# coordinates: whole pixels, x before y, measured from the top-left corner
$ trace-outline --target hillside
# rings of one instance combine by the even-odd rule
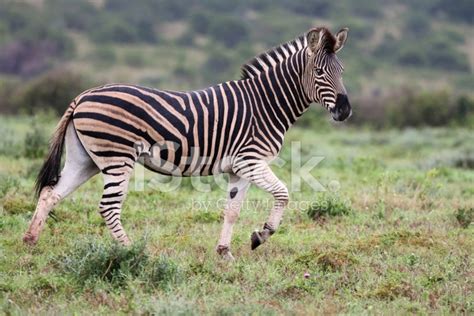
[[[339,1],[335,3],[327,0],[305,1],[268,1],[246,0],[229,3],[215,0],[197,1],[142,0],[131,2],[123,0],[78,1],[55,0],[31,1],[5,1],[0,8],[0,82],[23,81],[37,77],[54,69],[69,70],[84,76],[88,80],[95,83],[116,82],[128,82],[177,89],[197,88],[221,81],[238,78],[240,65],[258,53],[297,36],[312,26],[327,25],[334,31],[347,25],[350,29],[349,41],[340,55],[346,67],[345,81],[350,93],[356,96],[375,96],[406,86],[430,90],[444,90],[472,94],[474,90],[474,35],[473,20],[474,4],[470,1],[457,1],[456,9],[447,0],[404,1]]]

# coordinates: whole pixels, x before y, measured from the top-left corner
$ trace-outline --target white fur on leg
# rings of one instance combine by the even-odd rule
[[[61,197],[53,191],[51,187],[45,187],[41,192],[36,209],[30,224],[29,228],[23,237],[23,241],[27,244],[31,245],[35,245],[43,228],[50,211],[51,211],[56,204],[60,201]]]
[[[28,244],[32,245],[36,244],[49,213],[59,201],[74,191],[82,184],[100,171],[99,170],[87,153],[78,138],[76,132],[72,123],[70,123],[67,128],[65,140],[66,150],[66,161],[57,184],[43,188],[40,194],[36,209],[28,230],[23,237],[23,241]]]
[[[227,203],[224,212],[224,221],[218,244],[216,251],[224,258],[230,260],[234,259],[230,251],[230,246],[233,229],[233,227],[239,215],[242,204],[249,186],[249,181],[241,178],[235,175],[231,174],[229,179]]]

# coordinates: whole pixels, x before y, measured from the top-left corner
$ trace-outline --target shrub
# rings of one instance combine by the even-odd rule
[[[304,128],[313,128],[319,130],[323,129],[327,129],[331,127],[329,119],[330,115],[328,113],[322,106],[316,105],[315,107],[310,109],[296,122],[296,126]]]
[[[454,214],[456,219],[460,226],[467,229],[474,220],[474,208],[472,207],[470,208],[460,208],[456,210],[455,214]]]
[[[435,91],[418,93],[410,88],[403,88],[384,95],[373,97],[366,97],[353,100],[354,115],[349,122],[358,125],[365,124],[377,127],[400,127],[436,126],[455,125],[468,126],[473,119],[474,115],[474,99],[468,96],[455,96],[450,94],[445,91]]]
[[[207,211],[200,211],[193,215],[193,220],[194,222],[203,223],[216,223],[220,222],[221,218],[221,214],[219,212]]]
[[[9,176],[2,176],[4,175],[0,176],[0,196],[3,196],[13,188],[17,188],[19,186],[19,182],[18,178],[16,178]]]
[[[370,0],[360,0],[356,2],[349,1],[351,2],[348,3],[352,6],[351,9],[354,13],[355,14],[365,18],[372,18],[380,16],[382,14],[382,10],[380,10],[380,6],[374,5],[374,1]]]
[[[229,74],[228,74],[232,67],[233,59],[229,55],[224,52],[220,50],[212,49],[209,53],[207,59],[201,67],[201,72],[203,75],[205,80],[210,82],[214,82],[226,80],[228,78]]]
[[[46,74],[34,80],[19,88],[12,99],[13,107],[30,114],[52,109],[56,113],[60,115],[64,113],[68,106],[76,96],[90,86],[82,76],[66,71],[61,71],[57,70]]]
[[[409,46],[407,47],[402,47],[399,51],[398,55],[397,60],[400,64],[410,66],[424,66],[428,64],[426,53],[422,50],[421,50],[417,47]]]
[[[61,0],[47,0],[45,4],[55,9],[48,12],[53,19],[61,19],[67,28],[82,31],[91,31],[95,21],[99,18],[99,12],[96,6],[95,6],[90,2],[81,0],[77,1]]]
[[[125,286],[126,282],[131,279],[139,279],[143,282],[152,287],[158,287],[164,289],[168,289],[171,285],[179,280],[179,270],[177,265],[166,257],[162,256],[156,259],[150,257],[146,249],[146,245],[145,241],[136,242],[132,246],[128,247],[121,246],[117,243],[105,243],[97,241],[91,242],[79,242],[73,245],[69,251],[57,260],[61,269],[72,276],[80,285],[85,285],[89,282],[93,282],[97,280],[102,280],[118,286]]]
[[[24,145],[24,156],[28,158],[43,158],[46,154],[48,147],[48,138],[44,129],[39,126],[35,120],[30,130],[27,134],[25,138]]]
[[[161,256],[156,259],[152,260],[149,264],[149,268],[145,276],[145,282],[153,287],[158,287],[164,290],[168,290],[172,285],[179,281],[180,277],[179,276],[180,272],[178,267],[175,263],[164,256]]]
[[[128,23],[124,23],[124,19],[118,16],[108,15],[110,16],[105,16],[100,20],[100,24],[97,25],[95,32],[91,32],[90,35],[95,42],[102,43],[109,43],[113,42],[122,43],[131,43],[139,41],[138,31],[136,27]]]
[[[89,57],[91,58],[101,66],[110,66],[114,64],[116,62],[117,58],[115,51],[112,47],[113,46],[105,45],[100,45],[95,49],[93,53],[91,53]]]
[[[295,13],[312,17],[316,17],[327,16],[330,12],[333,7],[333,3],[331,1],[323,0],[301,0],[297,1],[291,0],[284,0],[282,4],[286,8]]]
[[[470,67],[467,57],[464,53],[458,51],[453,47],[447,43],[438,40],[434,40],[428,43],[421,43],[420,46],[402,46],[398,53],[397,60],[400,64],[410,66],[428,67],[432,68],[443,69],[451,71],[460,71],[465,72],[469,71]]]
[[[413,12],[406,17],[405,26],[405,30],[403,31],[416,34],[420,36],[424,36],[430,32],[431,28],[431,20],[428,15],[419,13],[420,12]]]
[[[233,17],[225,16],[216,16],[209,27],[209,34],[212,38],[226,46],[232,48],[238,45],[239,43],[248,38],[248,34],[249,32],[246,26],[241,22],[243,21]]]
[[[338,271],[346,268],[358,262],[357,261],[352,254],[345,249],[335,249],[332,246],[327,249],[320,249],[316,248],[312,251],[306,254],[299,257],[295,260],[295,263],[303,265],[307,267],[311,267],[315,264],[319,266],[322,270],[327,272],[334,271]]]
[[[442,12],[449,16],[458,20],[472,24],[474,23],[474,16],[472,13],[474,9],[474,5],[472,1],[468,0],[460,0],[456,1],[456,6],[451,1],[447,0],[440,0],[434,2],[435,4],[432,10],[436,12],[437,11]]]
[[[13,1],[8,1],[0,6],[0,20],[4,30],[7,35],[0,42],[0,72],[25,76],[35,75],[51,67],[57,59],[67,57],[72,55],[74,51],[74,43],[68,36],[52,23],[45,23],[48,19],[44,16],[44,12],[36,10],[33,6],[28,5],[24,3],[16,3]]]
[[[141,67],[145,65],[145,60],[144,56],[139,52],[137,51],[133,51],[131,52],[127,52],[124,57],[124,60],[127,65],[133,67]]]
[[[0,127],[0,135],[3,135],[0,139],[0,155],[11,157],[19,157],[22,153],[23,145],[21,139],[18,135],[17,131],[9,127],[2,124]]]
[[[190,16],[190,21],[191,29],[196,32],[201,34],[205,34],[209,31],[209,27],[211,23],[212,19],[211,15],[204,12],[199,11],[194,13]]]
[[[10,192],[5,195],[1,201],[2,207],[4,211],[8,214],[19,214],[31,212],[35,211],[35,203],[29,199],[22,195],[20,195]]]
[[[350,31],[350,36],[352,36],[352,38],[357,38],[358,40],[362,40],[367,39],[372,36],[374,30],[370,23],[363,19],[349,18],[351,19],[344,18],[343,20],[338,23],[342,25],[349,27]],[[343,51],[348,48],[346,46],[343,50]]]
[[[101,279],[116,284],[122,284],[126,281],[127,277],[136,277],[143,271],[149,258],[145,251],[145,243],[136,244],[130,248],[126,248],[116,243],[109,245],[98,242],[91,242],[89,243],[79,243],[75,244],[62,260],[62,268],[74,277],[78,282],[83,283],[90,280]]]
[[[341,200],[338,196],[325,194],[316,201],[312,203],[311,207],[306,210],[307,215],[314,220],[319,220],[323,218],[333,217],[347,215],[353,211],[349,204],[345,201]]]

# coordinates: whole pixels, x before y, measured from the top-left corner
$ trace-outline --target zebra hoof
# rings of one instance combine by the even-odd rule
[[[35,246],[38,240],[38,237],[33,235],[30,233],[26,233],[23,238],[23,241],[26,245],[31,246]]]
[[[230,250],[230,248],[226,246],[218,245],[216,249],[216,251],[220,256],[220,257],[226,261],[234,261],[235,259],[231,253]]]
[[[251,238],[251,249],[254,250],[264,242],[264,241],[260,233],[261,232],[256,231],[252,233]]]

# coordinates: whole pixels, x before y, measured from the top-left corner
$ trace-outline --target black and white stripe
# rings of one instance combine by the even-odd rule
[[[75,99],[62,121],[63,127],[71,121],[79,140],[85,150],[104,177],[104,191],[100,204],[100,212],[115,238],[124,243],[129,243],[120,220],[120,214],[130,176],[136,162],[142,163],[148,169],[164,174],[178,176],[211,175],[225,172],[244,182],[241,186],[242,191],[252,183],[273,194],[276,202],[263,231],[252,237],[253,247],[265,241],[278,227],[284,207],[288,201],[288,191],[285,185],[276,177],[268,166],[268,162],[276,157],[281,149],[286,131],[308,108],[311,102],[320,102],[329,109],[336,107],[337,95],[345,92],[341,79],[342,67],[335,54],[339,40],[325,28],[311,29],[307,34],[272,49],[256,57],[242,67],[242,79],[223,83],[202,90],[183,92],[160,90],[125,84],[112,84],[88,90]],[[222,238],[228,240],[226,229],[231,231],[232,224],[226,218]],[[39,189],[51,184],[51,179],[47,177],[40,181]],[[230,246],[220,240],[220,251]],[[243,198],[243,194],[235,193],[238,197]]]

